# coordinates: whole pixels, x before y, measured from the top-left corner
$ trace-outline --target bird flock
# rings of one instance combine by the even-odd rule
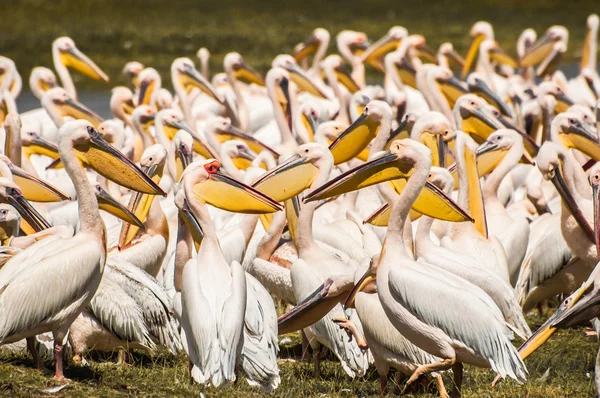
[[[423,38],[397,25],[370,45],[364,33],[346,30],[336,36],[337,53],[330,54],[330,32],[320,27],[289,53],[276,56],[264,78],[235,51],[224,56],[222,72],[209,76],[209,50],[198,50],[199,70],[190,58],[177,58],[171,63],[169,92],[156,69],[129,61],[123,69],[130,86],[113,87],[109,105],[114,118],[105,120],[78,100],[71,71],[108,83],[109,77],[67,37],[56,38],[52,46],[54,69],[35,67],[28,82],[42,108],[19,114],[15,104],[24,84],[14,62],[0,56],[0,124],[5,139],[0,164],[0,343],[7,349],[29,351],[37,367],[44,368],[41,351],[51,341],[56,380],[64,380],[65,360],[83,364],[89,351],[118,351],[122,363],[128,349],[184,351],[189,360],[190,382],[221,388],[243,374],[250,384],[270,393],[280,385],[278,336],[301,330],[304,361],[311,353],[315,377],[319,377],[322,354],[327,348],[350,378],[361,378],[374,363],[384,394],[390,370],[408,378],[403,389],[421,378],[434,381],[441,397],[449,396],[441,375],[451,369],[453,380],[452,396],[460,395],[464,364],[493,369],[498,377],[527,382],[526,359],[558,329],[585,324],[599,315],[600,199],[600,80],[596,62],[599,18],[589,15],[579,75],[568,80],[560,69],[570,34],[564,26],[550,26],[540,38],[531,28],[523,31],[516,44],[517,60],[499,48],[491,24],[478,21],[471,29],[472,44],[464,59],[446,42],[434,53]],[[558,297],[563,301],[540,329],[533,333],[523,316]],[[366,84],[366,69],[379,76],[379,84]],[[275,303],[289,310],[278,316]],[[525,341],[517,350],[515,338]]]

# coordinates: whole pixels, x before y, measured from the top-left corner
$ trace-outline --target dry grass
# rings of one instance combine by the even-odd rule
[[[50,389],[61,384],[52,380],[50,374],[34,370],[32,360],[26,355],[0,354],[0,395],[16,397],[50,396],[61,397],[93,397],[136,396],[152,397],[175,396],[198,396],[201,391],[207,397],[255,397],[266,396],[287,398],[292,397],[350,397],[377,396],[379,389],[378,376],[374,368],[370,369],[366,377],[352,380],[345,375],[337,362],[325,361],[322,367],[322,376],[318,379],[312,378],[312,364],[282,360],[280,364],[282,381],[280,387],[270,395],[263,394],[252,388],[242,379],[221,390],[209,389],[189,384],[186,358],[182,355],[175,357],[163,353],[152,357],[135,353],[132,358],[132,364],[128,366],[117,366],[116,357],[88,359],[89,363],[86,367],[69,364],[65,375],[73,380],[67,387],[56,393],[49,393]],[[528,383],[521,386],[512,381],[505,381],[493,390],[489,385],[494,376],[492,371],[466,366],[463,387],[463,397],[591,397],[596,395],[593,380],[593,367],[598,346],[596,338],[584,337],[583,329],[558,332],[547,344],[526,361],[530,374]],[[422,389],[407,396],[437,397],[436,387],[432,386],[428,390]],[[297,352],[298,336],[293,336],[293,345],[282,348],[284,357],[292,351]],[[445,375],[447,389],[452,387],[451,376]],[[541,319],[532,319],[532,325],[539,326]],[[46,365],[51,368],[52,363],[48,361]]]

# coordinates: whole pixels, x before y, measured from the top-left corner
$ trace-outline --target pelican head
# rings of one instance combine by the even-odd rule
[[[569,36],[568,31],[564,26],[554,25],[547,29],[543,37],[539,39],[536,43],[531,46],[521,59],[520,64],[524,67],[532,66],[540,63],[550,55],[556,43],[563,43],[565,46],[565,50],[568,42],[568,38]]]
[[[452,141],[456,136],[450,122],[443,114],[433,111],[422,114],[416,121],[411,132],[411,138],[422,143],[430,149],[432,153],[432,165],[444,167],[448,149],[448,143]]]
[[[367,49],[361,56],[363,62],[369,62],[384,56],[387,53],[396,49],[400,45],[401,41],[408,36],[408,30],[401,26],[395,26],[390,28],[386,34],[380,39],[367,48]]]
[[[11,238],[14,237],[19,236],[19,226],[21,222],[21,216],[17,210],[12,206],[8,204],[4,203],[0,203],[0,242],[3,246],[7,246]]]
[[[447,68],[439,66],[432,66],[428,71],[428,76],[435,79],[442,93],[451,107],[452,107],[461,96],[468,93],[466,85],[454,76],[453,72]]]
[[[206,129],[207,134],[211,134],[220,144],[232,139],[244,141],[252,151],[259,153],[265,150],[269,152],[275,157],[279,157],[279,153],[251,135],[245,133],[232,125],[229,119],[221,117],[216,117],[207,122]]]
[[[595,160],[600,160],[600,142],[596,133],[589,124],[585,123],[577,113],[569,112],[565,112],[557,115],[551,123],[551,131],[553,139],[557,139],[565,148],[574,148],[582,152]]]
[[[318,143],[308,143],[298,147],[292,156],[275,168],[270,170],[253,183],[252,187],[270,197],[280,202],[293,198],[307,189],[309,189],[317,177],[320,167],[326,169],[333,167],[333,156],[326,146]]]
[[[146,68],[139,72],[137,79],[139,83],[138,92],[138,105],[149,105],[153,95],[161,86],[161,78],[157,70],[153,68]]]
[[[470,31],[470,35],[473,40],[467,54],[462,71],[462,75],[463,79],[465,78],[473,66],[481,44],[484,40],[489,39],[494,40],[494,32],[492,27],[490,23],[485,21],[477,21],[472,27]]]
[[[26,127],[21,130],[21,144],[23,153],[28,157],[34,154],[47,156],[54,159],[58,157],[58,148],[55,144],[40,136],[38,132],[33,129],[27,129]]]
[[[350,62],[362,62],[361,57],[355,57],[358,59],[353,59],[356,55],[360,56],[365,51],[366,51],[369,45],[367,35],[363,32],[348,30],[341,30],[336,37],[336,43],[340,54],[341,54]]]
[[[330,148],[334,158],[335,164],[344,163],[360,154],[375,137],[378,133],[382,120],[386,120],[391,121],[393,116],[391,108],[386,102],[375,100],[368,103],[363,112],[331,145]]]
[[[10,59],[4,56],[0,56],[0,89],[2,93],[6,90],[10,90],[15,81],[16,67],[15,63]]]
[[[60,62],[65,66],[73,68],[79,72],[95,80],[101,80],[108,82],[109,78],[96,64],[77,48],[73,40],[68,37],[59,37],[53,43],[53,51],[59,55]]]
[[[124,115],[131,115],[135,107],[133,100],[133,95],[132,91],[128,88],[123,86],[117,86],[112,89],[112,92],[110,102],[110,107],[112,112],[115,116],[120,118],[123,120],[127,117]]]
[[[47,91],[42,98],[42,104],[47,111],[56,118],[62,118],[68,116],[77,119],[83,119],[88,121],[97,127],[103,120],[101,117],[84,105],[70,97],[68,93],[61,87],[56,87]]]
[[[469,134],[479,142],[483,142],[495,130],[503,126],[496,120],[487,103],[484,99],[473,94],[467,94],[459,98],[456,103],[453,110],[454,117],[458,124],[459,129]]]
[[[567,96],[559,85],[554,82],[550,81],[545,81],[539,85],[538,90],[538,96],[551,95],[556,99],[556,106],[555,110],[557,113],[561,112],[565,112],[568,108],[574,104],[572,100]]]
[[[299,62],[314,52],[318,48],[321,43],[328,43],[330,39],[330,34],[326,29],[319,27],[314,30],[309,38],[304,42],[297,45],[294,50],[293,54],[292,54],[296,61]]]
[[[0,177],[0,202],[11,205],[18,211],[22,218],[21,229],[28,234],[41,231],[50,227],[50,225],[27,200],[24,196],[23,193],[16,183],[5,177]]]
[[[94,184],[96,198],[97,200],[99,209],[103,210],[128,223],[141,227],[144,225],[134,214],[130,212],[128,208],[121,204],[118,200],[113,197],[105,190],[102,187],[98,182]]]
[[[465,61],[455,50],[453,44],[449,42],[445,42],[440,45],[438,53],[438,61],[440,65],[445,67],[450,68],[452,64],[456,67],[463,69]]]
[[[240,54],[236,52],[231,52],[226,55],[224,59],[224,67],[225,71],[231,71],[236,78],[245,81],[249,83],[254,83],[261,86],[265,86],[265,82],[261,74],[260,74],[250,66],[248,65]]]
[[[134,109],[131,116],[132,122],[143,128],[144,131],[149,133],[146,129],[153,124],[156,118],[156,113],[153,108],[148,105],[140,105]]]
[[[325,58],[322,62],[323,69],[328,69],[332,71],[339,82],[347,88],[350,93],[356,93],[360,88],[357,82],[352,78],[351,73],[346,67],[343,61],[342,57],[336,54],[331,54]]]
[[[249,148],[245,141],[235,139],[224,142],[218,150],[222,160],[226,158],[230,159],[238,170],[244,170],[251,166],[253,161],[257,158],[257,154]]]
[[[29,81],[30,88],[33,93],[37,98],[41,100],[45,92],[53,88],[58,86],[56,78],[54,72],[47,68],[43,67],[36,67],[32,69]]]
[[[188,125],[185,121],[183,116],[180,111],[173,109],[164,109],[157,113],[156,118],[156,123],[160,123],[169,140],[172,140],[178,130],[183,130],[189,133],[193,138],[195,142],[194,149],[195,151],[206,158],[216,158],[217,155],[213,148]]]
[[[158,185],[162,177],[167,157],[167,151],[161,144],[156,144],[147,148],[143,153],[140,162],[140,168],[143,173]],[[127,207],[130,213],[134,215],[134,218],[142,222],[145,222],[155,195],[146,194],[137,191],[131,198]],[[139,230],[141,225],[137,223],[127,223],[122,226],[118,247],[121,249],[125,248],[133,239]]]
[[[212,85],[200,72],[196,70],[195,66],[192,60],[188,58],[182,57],[174,60],[171,65],[171,76],[173,83],[181,86],[182,88],[187,89],[195,87],[219,103],[224,103],[221,97],[217,92]]]
[[[342,134],[348,126],[341,122],[333,120],[325,122],[319,124],[315,132],[315,142],[317,142],[328,146],[338,138],[340,134]]]
[[[532,28],[527,28],[522,32],[517,41],[517,51],[518,54],[521,59],[534,44],[537,38],[537,33]]]
[[[298,116],[305,130],[308,135],[307,137],[299,137],[305,142],[315,142],[314,135],[320,120],[320,113],[315,104],[309,102],[305,102],[299,105],[299,109]]]
[[[317,97],[327,99],[327,95],[322,90],[304,70],[300,67],[292,56],[287,54],[281,54],[276,56],[272,62],[272,68],[282,68],[288,71],[293,82],[301,89]]]
[[[77,120],[65,123],[59,130],[59,150],[60,154],[73,150],[77,156],[84,164],[111,181],[135,191],[166,196],[163,190],[124,155],[102,138],[101,134],[86,120]]]
[[[175,163],[170,163],[169,166],[172,174],[175,180],[179,180],[183,171],[193,160],[193,153],[194,141],[192,136],[187,132],[183,130],[179,130],[176,134],[171,143],[171,147],[169,161]]]
[[[283,209],[280,205],[272,199],[256,190],[222,173],[220,162],[214,159],[194,161],[186,169],[181,178],[181,183],[184,188],[187,201],[194,200],[233,212],[258,214],[275,212]]]
[[[480,145],[477,149],[477,163],[478,175],[482,177],[490,173],[496,167],[497,167],[507,154],[512,148],[521,153],[526,163],[535,164],[534,160],[525,149],[522,135],[513,129],[499,129],[490,135],[487,140]]]
[[[118,149],[120,149],[123,147],[125,139],[125,132],[123,123],[117,119],[109,119],[111,120],[106,120],[99,125],[98,130],[105,140]]]
[[[122,72],[131,82],[134,87],[139,87],[139,83],[138,76],[140,72],[144,69],[144,65],[139,62],[135,61],[127,62],[123,68]]]

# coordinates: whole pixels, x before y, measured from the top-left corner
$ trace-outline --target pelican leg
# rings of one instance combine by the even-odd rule
[[[313,377],[315,378],[319,378],[320,376],[320,362],[321,360],[320,355],[322,350],[322,346],[317,349],[313,349],[313,362],[314,368]]]
[[[452,365],[454,383],[455,385],[452,392],[452,398],[456,398],[460,397],[461,393],[461,389],[463,376],[463,365],[461,362],[457,362],[453,367]]]
[[[407,387],[415,381],[423,374],[429,373],[434,371],[438,371],[445,370],[452,368],[456,363],[456,358],[452,358],[450,359],[446,359],[440,362],[436,362],[424,365],[419,365],[406,383],[402,391],[403,395]]]
[[[597,392],[597,396],[600,397],[600,350],[599,350],[596,358],[595,367],[595,378],[594,376]]]
[[[388,380],[388,375],[386,374],[381,374],[379,375],[380,387],[380,396],[384,396],[386,393],[387,386]]]
[[[302,343],[302,352],[301,361],[303,362],[308,360],[307,357],[308,353],[309,343],[308,339],[304,331],[304,330],[301,331]]]
[[[128,365],[127,360],[127,355],[126,351],[124,349],[120,348],[118,351],[118,357],[117,364],[121,366],[123,366]]]
[[[36,347],[35,344],[35,337],[28,337],[27,339],[26,337],[27,348],[28,350],[31,354],[35,365],[38,370],[46,370],[46,368],[43,363],[43,362],[40,357]]]
[[[64,346],[62,343],[62,339],[57,339],[55,336],[54,343],[54,356],[56,365],[55,366],[55,374],[54,379],[59,381],[63,381],[68,380],[64,377],[63,370],[63,350]]]
[[[368,350],[368,345],[366,341],[363,337],[358,330],[356,325],[350,320],[345,318],[333,318],[332,320],[339,326],[344,329],[345,329],[349,336],[353,336],[356,340],[357,344],[362,350]]]
[[[189,384],[192,385],[194,384],[194,380],[192,376],[192,372],[194,365],[192,361],[190,360],[189,359],[188,368],[190,376]]]
[[[435,379],[438,390],[440,397],[441,398],[449,398],[449,396],[445,388],[445,387],[442,376],[440,375]]]

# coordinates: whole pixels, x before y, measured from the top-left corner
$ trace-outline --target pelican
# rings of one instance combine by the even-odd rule
[[[82,152],[84,158],[88,157],[89,164],[108,178],[124,183],[124,178],[130,178],[126,185],[145,191],[160,192],[159,188],[144,178],[127,159],[108,145],[87,121],[66,122],[59,132],[59,152],[66,170],[75,185],[79,203],[80,231],[72,238],[50,237],[31,246],[17,255],[0,270],[0,282],[2,289],[0,311],[4,311],[0,342],[7,343],[52,331],[54,338],[54,347],[56,366],[55,379],[64,380],[62,357],[63,347],[70,325],[92,298],[98,287],[102,276],[106,259],[106,232],[98,211],[98,205],[93,189],[89,184],[75,153]],[[55,292],[46,298],[46,306],[40,306],[23,300],[23,292],[41,290]],[[61,285],[61,290],[54,290],[50,287],[44,288],[44,284],[51,286]],[[38,363],[37,353],[33,350],[34,360]],[[108,168],[109,159],[107,155],[113,157]],[[65,258],[71,259],[65,263]]]
[[[404,227],[409,211],[427,180],[431,165],[431,152],[420,143],[406,139],[393,142],[389,152],[373,159],[359,168],[351,170],[335,178],[319,189],[313,191],[305,200],[312,201],[367,185],[395,178],[410,176],[403,191],[394,202],[391,218],[383,248],[378,262],[373,264],[361,279],[347,300],[348,305],[352,303],[354,292],[358,292],[376,276],[377,293],[386,314],[396,329],[419,348],[439,357],[441,361],[419,366],[408,381],[408,385],[425,373],[453,368],[456,387],[460,390],[463,362],[484,367],[491,367],[503,377],[508,376],[521,382],[525,381],[527,373],[525,366],[510,341],[511,332],[506,326],[499,310],[486,294],[478,294],[474,286],[460,278],[452,276],[423,262],[416,262],[409,257],[403,242]],[[390,168],[398,168],[394,173],[376,173]],[[427,291],[433,291],[440,300],[432,300]]]

